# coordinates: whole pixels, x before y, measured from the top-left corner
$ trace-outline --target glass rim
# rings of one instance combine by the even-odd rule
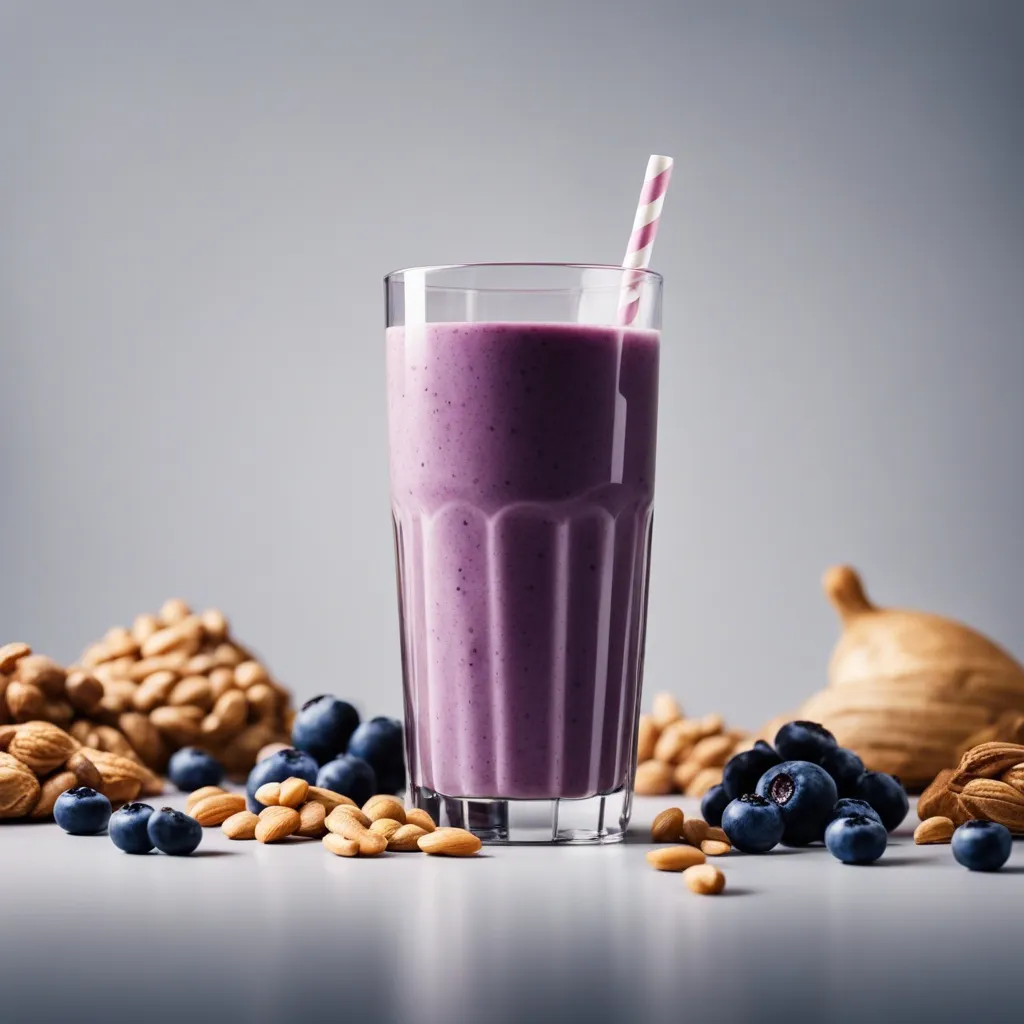
[[[659,273],[646,268],[632,268],[619,265],[574,262],[526,261],[485,261],[475,262],[405,267],[393,270],[384,275],[385,283],[410,273],[432,273],[436,272],[493,268],[542,268],[605,271],[638,275],[641,280],[651,280],[663,284],[663,276]]]

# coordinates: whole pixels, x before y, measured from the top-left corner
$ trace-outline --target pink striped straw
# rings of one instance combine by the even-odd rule
[[[674,162],[672,158],[660,155],[650,155],[630,238],[622,266],[628,270],[647,269],[660,220],[664,199],[671,177]],[[618,310],[619,324],[628,325],[634,321],[639,308],[643,275],[627,274],[624,281]]]

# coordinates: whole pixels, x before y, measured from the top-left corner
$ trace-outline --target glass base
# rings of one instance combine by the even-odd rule
[[[440,826],[462,828],[471,831],[486,844],[546,844],[575,845],[615,843],[623,840],[631,812],[632,794],[626,787],[610,793],[579,799],[560,798],[540,800],[450,797],[423,786],[411,786],[410,795],[414,805],[428,812]]]

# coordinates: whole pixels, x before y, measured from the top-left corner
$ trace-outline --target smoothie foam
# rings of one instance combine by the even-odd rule
[[[392,503],[402,611],[402,645],[407,721],[417,725],[409,739],[411,781],[448,796],[546,799],[611,793],[624,785],[630,759],[643,656],[643,628],[653,501],[659,338],[657,331],[567,324],[438,323],[388,329],[386,337]]]

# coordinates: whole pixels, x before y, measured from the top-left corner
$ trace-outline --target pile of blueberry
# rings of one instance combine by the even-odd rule
[[[66,832],[73,835],[95,835],[109,829],[109,836],[116,847],[130,854],[147,854],[156,849],[166,854],[180,856],[191,854],[201,844],[202,828],[197,820],[182,812],[166,807],[156,811],[151,805],[135,802],[126,804],[113,814],[109,798],[86,786],[78,786],[63,793],[57,798],[53,812],[57,824]]]
[[[878,859],[886,849],[887,835],[901,823],[909,810],[907,794],[896,777],[867,770],[858,755],[838,745],[833,734],[816,722],[796,721],[785,724],[776,735],[774,747],[759,740],[752,749],[736,755],[724,766],[722,784],[711,789],[702,801],[702,814],[709,824],[722,826],[734,848],[747,853],[765,853],[777,845],[804,846],[823,840],[833,856],[847,864],[868,864]]]
[[[251,810],[258,812],[264,807],[255,798],[256,789],[268,782],[281,782],[290,777],[302,778],[309,783],[347,796],[361,806],[376,793],[396,793],[405,787],[405,771],[403,729],[401,721],[385,717],[376,717],[361,724],[358,712],[351,704],[329,695],[320,695],[306,702],[296,716],[292,732],[293,749],[282,750],[257,763],[250,773],[247,783],[247,798]]]

